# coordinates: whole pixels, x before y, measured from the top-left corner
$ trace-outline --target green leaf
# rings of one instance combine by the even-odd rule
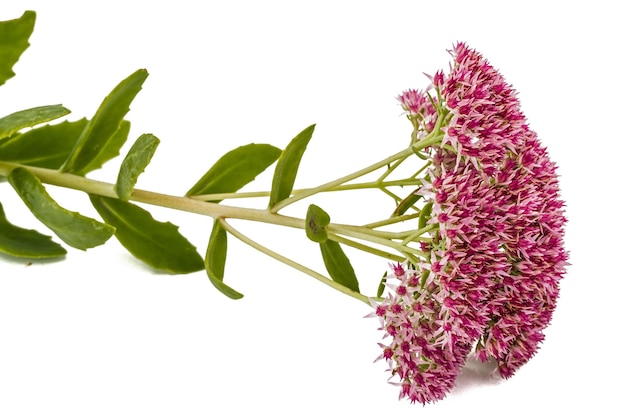
[[[416,203],[422,196],[413,192],[400,202],[394,211],[392,217],[403,215],[406,211]]]
[[[420,213],[418,221],[418,230],[423,228],[426,227],[427,222],[430,218],[431,213],[433,204],[434,203],[430,202],[426,204],[425,204]]]
[[[107,145],[97,159],[92,160],[92,162],[79,171],[74,173],[78,175],[84,175],[99,168],[108,161],[118,156],[122,147],[125,143],[128,137],[130,129],[130,122],[126,120],[122,120],[118,130],[113,135]]]
[[[19,59],[23,52],[28,48],[29,44],[28,40],[33,31],[36,18],[36,13],[33,11],[26,11],[20,18],[6,21],[0,22],[0,85],[3,85],[8,79],[12,78],[15,74],[12,69],[14,65]]]
[[[60,105],[48,105],[29,109],[16,112],[4,117],[0,118],[0,139],[8,137],[22,129],[30,127],[53,120],[71,113],[69,110]]]
[[[336,282],[356,292],[359,292],[359,284],[353,268],[348,258],[337,241],[328,240],[320,244],[320,247],[325,266],[331,278]]]
[[[379,284],[376,297],[379,298],[381,297],[384,291],[386,286],[387,272],[385,272]]]
[[[226,230],[222,227],[219,219],[215,219],[209,242],[206,253],[205,262],[205,268],[210,281],[218,290],[231,299],[239,299],[244,296],[223,282],[227,250],[227,235]]]
[[[255,143],[239,147],[223,155],[191,189],[186,194],[186,196],[219,193],[228,193],[235,192],[253,180],[268,167],[276,161],[281,154],[281,150],[268,144],[253,144]]]
[[[21,134],[17,134],[0,142],[0,160],[7,161],[45,168],[56,169],[60,168],[67,158],[74,147],[76,142],[87,123],[86,118],[72,122],[66,121],[53,125],[46,125],[29,130]]]
[[[133,145],[124,159],[121,165],[116,184],[116,191],[120,199],[124,201],[128,201],[136,184],[138,177],[150,162],[160,142],[159,139],[151,134],[144,134],[139,137]]]
[[[62,246],[53,241],[50,236],[43,235],[34,230],[21,228],[14,225],[8,222],[1,204],[0,205],[0,252],[17,257],[41,259],[50,258],[54,258],[64,256],[67,252]]]
[[[118,154],[120,145],[119,140],[125,136],[117,131],[123,127],[121,125],[124,117],[130,109],[130,104],[141,89],[144,82],[148,75],[146,69],[140,69],[118,84],[103,101],[93,118],[89,122],[68,159],[63,167],[63,171],[83,174],[99,167],[105,162]]]
[[[88,217],[83,216],[78,213],[69,211],[61,207],[51,198],[38,178],[25,168],[16,168],[10,172],[8,179],[10,183],[34,215],[45,225],[49,228],[61,239],[70,246],[83,250],[103,244],[112,236],[114,229],[109,226]]]
[[[308,207],[305,223],[305,230],[308,238],[315,242],[322,243],[328,240],[326,228],[330,223],[330,216],[321,208],[312,204]]]
[[[270,208],[279,202],[289,197],[293,189],[298,168],[304,152],[311,138],[316,125],[314,124],[306,128],[295,137],[291,141],[282,153],[277,163],[274,174],[270,195],[269,206]]]
[[[137,205],[111,198],[90,195],[91,202],[106,223],[115,228],[115,236],[119,241],[132,255],[154,268],[176,274],[183,274],[198,271],[204,269],[204,262],[194,246],[178,231],[178,227],[169,222],[160,222],[155,220],[150,213]]]

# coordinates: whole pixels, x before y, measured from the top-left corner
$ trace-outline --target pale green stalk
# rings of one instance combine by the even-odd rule
[[[397,160],[410,155],[413,153],[413,149],[409,148],[358,171],[338,179],[307,190],[284,200],[276,204],[271,210],[274,213],[289,205],[312,195],[329,190],[374,171]]]
[[[373,229],[394,224],[403,222],[409,220],[415,219],[419,217],[420,213],[412,213],[412,214],[390,217],[389,219],[385,219],[380,221],[369,223],[362,227]]]
[[[320,191],[321,192],[329,192],[366,189],[380,189],[388,187],[398,187],[416,185],[421,185],[420,181],[413,177],[399,180],[380,182],[376,181],[348,184],[344,184],[331,189]],[[217,193],[209,194],[205,194],[189,196],[190,198],[205,201],[216,201],[230,199],[259,198],[270,196],[270,191],[253,191],[249,192]],[[296,189],[292,191],[292,196],[312,190],[312,188],[307,188],[303,189]]]
[[[324,284],[329,286],[338,291],[363,302],[369,304],[369,297],[351,290],[336,282],[311,269],[294,261],[291,259],[279,254],[251,239],[234,228],[226,221],[220,218],[220,222],[223,228],[231,234],[243,242],[265,254],[310,276]]]

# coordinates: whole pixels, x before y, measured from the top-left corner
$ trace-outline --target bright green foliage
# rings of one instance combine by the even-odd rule
[[[186,196],[220,193],[228,193],[235,192],[256,178],[256,177],[277,160],[281,153],[281,150],[273,146],[266,144],[253,144],[255,143],[239,147],[223,155],[191,189],[187,192]]]
[[[106,162],[118,156],[122,147],[125,143],[127,141],[130,129],[130,122],[126,120],[122,120],[118,129],[110,138],[107,144],[96,159],[92,160],[90,164],[87,165],[81,170],[74,173],[78,175],[84,175],[101,167]]]
[[[275,170],[270,195],[269,206],[271,209],[274,205],[290,196],[292,192],[300,162],[316,126],[313,124],[305,129],[292,139],[281,155],[277,163]]]
[[[129,106],[140,90],[149,73],[144,69],[140,69],[118,84],[109,95],[105,98],[94,116],[89,122],[78,140],[74,149],[63,167],[63,171],[83,175],[92,170],[99,168],[107,161],[119,154],[119,150],[124,143],[128,133],[129,126],[123,123],[123,119],[129,110]]]
[[[405,198],[400,202],[394,211],[393,216],[398,216],[402,215],[418,201],[422,196],[419,194],[411,193]]]
[[[115,228],[115,236],[126,249],[134,256],[154,268],[176,274],[183,274],[198,271],[204,269],[204,262],[194,246],[178,231],[178,227],[169,222],[160,222],[154,219],[149,212],[136,205],[116,199],[98,196],[90,195],[91,202],[106,223]]]
[[[425,204],[420,213],[418,223],[418,229],[421,229],[427,226],[427,222],[430,218],[431,213],[433,204],[434,203],[430,202],[426,204]]]
[[[10,223],[6,218],[2,205],[0,203],[0,252],[11,256],[38,259],[63,257],[67,252],[63,247],[52,240],[50,236],[43,235],[34,230],[21,228]]]
[[[3,85],[8,79],[12,78],[15,74],[12,69],[14,65],[19,59],[23,52],[28,48],[29,44],[28,40],[33,31],[36,18],[35,12],[31,11],[26,11],[21,17],[17,19],[0,22],[0,85]]]
[[[44,125],[15,135],[0,142],[0,160],[45,168],[59,169],[68,157],[81,133],[84,129],[88,122],[85,118],[72,122],[66,121],[53,125]]]
[[[8,177],[10,183],[27,206],[35,216],[61,239],[70,246],[83,250],[103,244],[112,236],[114,228],[90,218],[83,216],[78,213],[69,211],[61,207],[51,198],[38,178],[25,168],[15,168]]]
[[[244,296],[223,282],[224,276],[225,266],[227,251],[227,233],[220,223],[220,219],[215,219],[212,231],[206,253],[205,262],[205,268],[208,276],[212,284],[222,293],[232,299],[239,299]]]
[[[315,242],[322,243],[328,240],[326,228],[330,223],[330,216],[321,208],[315,205],[311,204],[308,209],[305,221],[305,230],[308,238]]]
[[[151,160],[160,142],[158,138],[151,134],[145,134],[140,136],[131,148],[123,161],[121,165],[116,184],[116,191],[120,199],[127,202],[131,196],[139,175],[142,173]]]
[[[359,291],[359,284],[353,268],[348,258],[337,241],[328,240],[320,244],[320,247],[324,263],[331,278],[336,282],[358,293]]]
[[[35,126],[39,124],[47,122],[69,114],[69,110],[60,105],[52,105],[48,106],[43,106],[20,111],[16,112],[4,117],[0,118],[0,139],[6,138],[12,135],[22,129]]]
[[[315,205],[311,204],[308,209],[305,221],[305,230],[308,238],[313,241],[319,243],[325,266],[331,278],[336,282],[356,292],[359,292],[359,286],[357,278],[351,263],[338,243],[328,239],[328,234],[326,228],[330,223],[330,218],[329,214],[319,207]]]

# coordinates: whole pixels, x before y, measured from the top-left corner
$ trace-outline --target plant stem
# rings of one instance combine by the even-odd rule
[[[291,204],[317,193],[332,189],[354,179],[358,178],[402,158],[409,156],[413,153],[413,148],[408,148],[402,151],[358,171],[335,180],[307,190],[281,201],[272,207],[270,211],[274,213]]]
[[[397,262],[402,262],[405,260],[404,257],[373,248],[369,246],[362,244],[346,238],[339,235],[330,233],[328,235],[329,239],[336,241],[337,243],[341,243],[346,245],[360,250],[364,252],[370,253],[383,258]]]
[[[154,205],[209,216],[215,218],[224,217],[255,221],[303,229],[305,220],[271,213],[267,210],[244,208],[200,201],[186,197],[181,197],[163,194],[139,189],[135,189],[130,197],[132,201]],[[44,183],[72,189],[111,198],[118,198],[114,184],[90,179],[84,177],[49,169],[29,166],[13,163],[0,161],[0,175],[8,176],[11,171],[18,167],[24,167],[33,173]]]
[[[366,231],[369,229],[348,227],[342,227],[342,225],[332,224],[332,223],[327,226],[328,232],[343,235],[394,249],[403,254],[410,253],[423,257],[425,257],[426,253],[408,246],[385,238],[374,236]]]
[[[367,228],[374,229],[379,227],[386,226],[418,218],[421,213],[413,213],[407,215],[395,216],[388,219],[370,223],[363,226]]]
[[[369,297],[359,293],[355,292],[311,269],[277,253],[249,238],[231,226],[228,222],[221,218],[220,221],[225,230],[243,242],[265,254],[308,275],[340,292],[358,300],[362,301],[369,305]]]
[[[301,229],[305,229],[305,223],[304,219],[277,214],[265,209],[244,208],[196,200],[188,197],[182,197],[163,194],[139,189],[135,189],[130,198],[133,201],[209,216],[215,218],[232,218],[266,223]],[[29,166],[13,163],[0,161],[0,175],[8,176],[12,170],[18,167],[23,167],[29,170],[43,182],[54,185],[111,198],[118,198],[114,184],[90,179],[72,174],[50,169]],[[407,235],[398,233],[377,231],[361,226],[336,225],[331,223],[328,227],[329,232],[354,238],[393,249],[403,254],[410,253],[420,256],[424,256],[423,252],[391,239],[401,239]],[[370,253],[378,252],[388,259],[388,254],[371,247]],[[363,248],[367,246],[359,244]]]
[[[414,178],[407,178],[398,180],[381,182],[376,181],[372,181],[360,183],[348,184],[344,184],[331,189],[324,190],[319,192],[328,192],[365,189],[383,188],[397,186],[421,185],[421,182]],[[213,201],[230,199],[253,198],[268,197],[271,193],[268,191],[254,191],[252,192],[216,193],[212,194],[194,195],[188,197],[190,198],[203,201]],[[313,188],[308,188],[304,189],[297,189],[292,191],[292,196],[295,196],[301,193],[309,192]]]

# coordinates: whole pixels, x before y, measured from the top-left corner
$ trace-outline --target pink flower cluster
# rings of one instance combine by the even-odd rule
[[[477,52],[459,42],[452,52],[454,63],[449,75],[438,71],[432,80],[440,102],[434,101],[412,89],[399,98],[406,111],[443,116],[441,144],[432,148],[432,164],[419,191],[427,202],[432,202],[431,224],[438,225],[426,247],[431,257],[418,265],[395,265],[393,276],[398,279],[398,284],[388,284],[389,296],[375,308],[386,337],[391,337],[391,343],[381,345],[392,374],[400,379],[401,396],[423,404],[443,398],[451,388],[467,357],[473,351],[482,360],[495,359],[501,376],[508,378],[534,355],[544,337],[543,331],[550,322],[567,262],[563,241],[565,218],[554,164],[527,124],[514,91],[497,71]]]
[[[413,124],[416,132],[420,133],[415,139],[420,139],[433,130],[435,126],[437,118],[437,112],[431,101],[433,98],[429,97],[422,91],[413,89],[409,89],[399,96],[398,98],[408,118]]]

